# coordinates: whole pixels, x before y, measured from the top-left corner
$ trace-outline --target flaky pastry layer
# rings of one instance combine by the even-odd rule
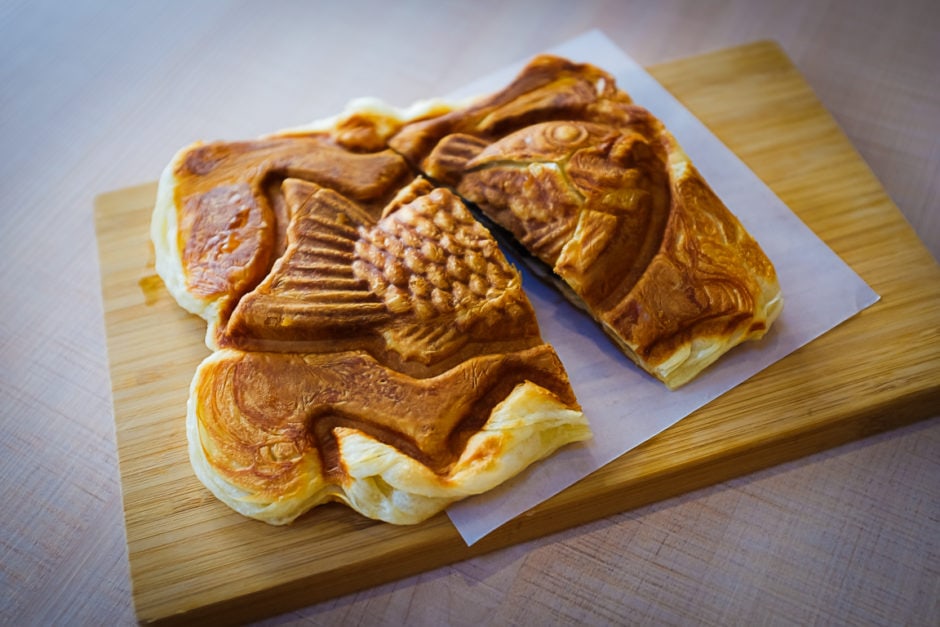
[[[427,382],[385,372],[398,385],[420,391],[417,396],[440,393],[448,398],[404,408],[381,398],[381,391],[353,389],[345,393],[333,386],[332,374],[344,360],[362,360],[358,372],[383,370],[381,365],[362,355],[324,357],[284,355],[269,356],[222,349],[202,362],[193,380],[187,415],[187,433],[191,463],[199,479],[221,500],[241,514],[272,524],[287,524],[318,504],[341,501],[369,518],[397,524],[415,524],[435,514],[454,501],[490,490],[565,444],[590,438],[590,430],[582,413],[544,387],[513,374],[495,357],[472,366],[479,371],[468,373],[465,365]],[[246,365],[258,358],[284,361],[289,371],[305,371],[300,397],[287,388],[262,412],[243,400],[252,377],[245,377]],[[484,403],[480,412],[486,421],[461,444],[459,456],[435,468],[436,448],[450,446],[463,421],[476,418],[462,414],[460,392],[453,398],[447,390],[461,390],[477,399],[486,399],[488,387],[503,385],[503,377],[519,378],[499,400]],[[372,419],[397,411],[396,424],[414,424],[413,433],[393,435],[372,423]],[[477,379],[475,392],[460,386],[467,376]],[[550,351],[540,348],[532,361],[551,359]],[[422,434],[447,427],[433,438]],[[410,439],[417,450],[404,453]]]

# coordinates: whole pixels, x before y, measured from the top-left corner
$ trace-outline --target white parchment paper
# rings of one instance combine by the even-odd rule
[[[568,446],[497,489],[451,506],[447,513],[467,544],[473,543],[511,519],[543,501],[650,438],[743,381],[877,301],[879,297],[788,208],[773,192],[696,118],[624,52],[599,31],[592,31],[546,52],[597,65],[614,76],[619,87],[631,95],[634,101],[652,111],[669,128],[707,181],[760,244],[775,265],[785,300],[783,312],[765,339],[736,347],[692,382],[674,392],[633,365],[591,319],[566,302],[560,294],[516,263],[523,273],[524,287],[536,310],[544,339],[553,345],[562,360],[595,436],[590,442]],[[455,98],[492,92],[507,84],[529,59],[525,59],[451,94]]]

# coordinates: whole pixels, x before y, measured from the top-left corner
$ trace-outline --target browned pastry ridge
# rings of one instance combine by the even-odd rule
[[[531,62],[508,87],[470,105],[433,118],[408,123],[388,143],[434,181],[450,186],[505,230],[561,282],[569,298],[592,314],[632,360],[673,388],[685,384],[736,344],[763,336],[783,306],[774,266],[754,240],[714,193],[661,122],[617,88],[612,77],[595,67],[543,54]]]
[[[199,479],[219,498],[240,513],[275,524],[287,523],[319,503],[341,500],[368,517],[406,525],[424,520],[455,500],[490,489],[561,446],[591,436],[557,354],[543,341],[517,271],[506,261],[492,237],[453,193],[415,176],[405,161],[376,141],[378,121],[370,133],[369,115],[342,118],[329,132],[275,136],[251,142],[198,144],[181,151],[164,173],[152,227],[158,270],[179,303],[208,320],[207,344],[215,350],[198,368],[190,389],[187,425],[191,463]]]

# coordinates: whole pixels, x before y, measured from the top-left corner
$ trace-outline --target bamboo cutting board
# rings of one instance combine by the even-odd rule
[[[323,506],[284,529],[241,518],[213,498],[194,478],[187,458],[184,419],[188,387],[197,364],[209,353],[203,342],[206,323],[180,310],[154,275],[148,237],[149,218],[156,187],[152,184],[110,193],[97,198],[96,219],[129,556],[135,605],[141,622],[205,618],[239,623],[383,583],[675,495],[936,414],[940,407],[940,269],[794,67],[774,44],[763,42],[657,66],[649,71],[754,170],[819,235],[882,297],[881,301],[565,491],[468,548],[444,514],[412,528],[372,522],[339,505]]]

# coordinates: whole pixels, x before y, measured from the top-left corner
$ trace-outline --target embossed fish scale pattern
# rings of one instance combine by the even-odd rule
[[[481,313],[488,303],[500,299],[514,278],[514,274],[501,256],[495,243],[462,205],[455,203],[453,212],[440,212],[435,205],[425,202],[416,202],[398,211],[370,229],[360,228],[360,238],[355,245],[356,259],[351,266],[355,274],[369,282],[372,291],[383,298],[391,312],[414,311],[419,319],[427,320],[442,314],[458,313],[458,323],[465,324],[472,320],[472,315]]]

